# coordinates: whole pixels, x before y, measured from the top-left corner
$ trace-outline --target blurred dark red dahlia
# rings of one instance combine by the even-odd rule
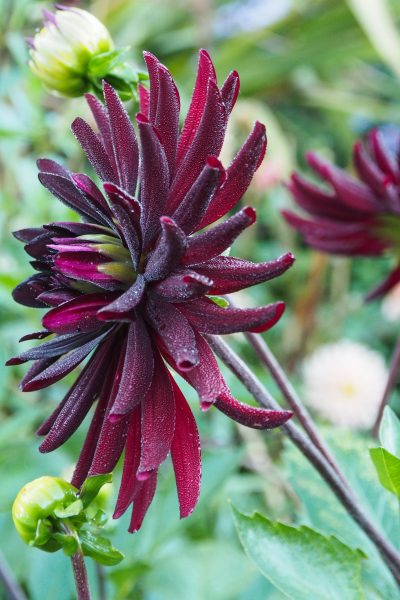
[[[400,244],[400,138],[399,131],[392,128],[387,131],[374,129],[369,134],[365,146],[358,140],[353,148],[353,162],[359,178],[356,178],[312,153],[307,154],[308,165],[329,185],[328,189],[324,189],[295,173],[292,176],[289,188],[298,206],[310,215],[310,218],[304,218],[290,211],[283,211],[284,216],[289,224],[302,234],[307,244],[324,252],[340,255],[369,257],[382,255],[389,250],[394,254],[397,262],[396,266],[382,283],[368,294],[367,299],[375,298],[387,292],[400,281],[400,267],[398,263]]]
[[[233,398],[221,374],[215,358],[203,334],[225,334],[242,331],[266,331],[279,320],[285,305],[280,302],[260,308],[245,310],[222,307],[213,296],[231,293],[280,275],[294,262],[291,253],[269,262],[256,264],[223,254],[242,231],[255,222],[255,211],[247,206],[217,226],[198,232],[230,211],[242,197],[264,155],[266,146],[265,127],[258,122],[226,172],[218,159],[228,119],[239,90],[239,76],[233,71],[219,89],[210,56],[202,49],[192,101],[182,129],[179,133],[179,95],[169,71],[151,54],[144,53],[150,77],[150,91],[140,87],[140,112],[136,117],[140,140],[139,146],[131,121],[113,88],[104,83],[105,106],[90,94],[86,97],[100,133],[79,117],[71,127],[103,184],[104,194],[87,175],[71,173],[53,160],[39,159],[40,182],[53,194],[82,217],[82,222],[60,222],[17,232],[15,237],[23,242],[37,272],[14,290],[14,300],[29,307],[50,308],[43,318],[44,331],[28,335],[22,339],[40,339],[54,334],[53,338],[9,361],[9,365],[35,361],[21,383],[23,391],[39,390],[59,380],[88,359],[72,387],[52,415],[40,427],[37,434],[46,436],[39,449],[46,453],[60,446],[75,432],[96,400],[96,408],[71,482],[79,487],[88,475],[111,472],[125,449],[122,480],[114,516],[121,516],[133,502],[130,531],[138,530],[155,492],[158,467],[171,452],[182,518],[192,513],[199,495],[201,468],[199,436],[194,417],[170,370],[179,373],[197,390],[203,410],[213,405],[238,422],[261,430],[279,426],[291,416],[291,412],[265,410],[244,405]]]

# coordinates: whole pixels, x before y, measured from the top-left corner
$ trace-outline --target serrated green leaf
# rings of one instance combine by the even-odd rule
[[[84,508],[90,505],[97,495],[104,484],[112,482],[112,474],[105,474],[97,475],[87,478],[82,486],[79,496]]]
[[[253,559],[264,576],[289,598],[296,600],[309,600],[314,597],[323,600],[364,600],[365,596],[361,586],[361,559],[366,556],[360,551],[352,549],[333,536],[327,537],[306,526],[294,527],[277,522],[275,523],[257,513],[252,516],[245,515],[233,508],[233,515],[240,539],[249,557]]]
[[[384,412],[379,431],[379,437],[382,447],[392,454],[400,458],[400,421],[394,411],[388,406],[386,406]]]
[[[381,485],[390,492],[400,497],[400,458],[398,458],[389,452],[384,448],[371,448],[369,451],[380,481]]]

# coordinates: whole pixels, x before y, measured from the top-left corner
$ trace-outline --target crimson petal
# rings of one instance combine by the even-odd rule
[[[214,405],[219,410],[233,420],[247,427],[264,430],[279,427],[292,417],[293,413],[289,411],[283,411],[264,409],[244,404],[234,398],[229,391],[225,391],[219,396]]]
[[[103,323],[96,316],[99,309],[110,303],[110,294],[86,294],[63,303],[62,305],[51,310],[43,317],[42,323],[45,328],[57,334],[86,332],[103,326]]]
[[[265,128],[261,123],[256,122],[253,130],[236,156],[226,172],[226,181],[211,202],[198,228],[200,229],[212,223],[224,215],[234,207],[239,201],[249,186],[255,172],[262,161],[266,150],[267,141],[266,137]]]
[[[196,423],[190,408],[184,396],[172,377],[170,376],[176,403],[176,414],[175,429],[171,447],[171,456],[175,474],[180,510],[180,517],[184,518],[190,515],[193,511],[197,503],[200,492],[201,474],[202,469],[201,464],[201,451],[199,434]]]
[[[141,489],[143,482],[138,480],[136,476],[140,461],[141,447],[141,410],[139,406],[132,412],[128,429],[125,447],[125,452],[121,482],[113,518],[116,519],[122,516],[134,499],[137,492]]]
[[[147,480],[143,481],[140,489],[136,495],[134,502],[130,524],[128,530],[131,533],[138,531],[142,524],[143,520],[152,501],[156,490],[157,480],[157,471],[154,471]]]
[[[236,71],[232,71],[227,77],[224,83],[221,88],[221,95],[228,115],[230,114],[236,102],[239,92],[240,86],[240,82],[239,75]]]
[[[162,279],[168,275],[179,263],[185,251],[187,242],[185,234],[175,222],[169,217],[164,216],[160,218],[161,228],[161,234],[153,252],[149,256],[145,271],[145,277],[146,281],[153,281]]]
[[[143,276],[139,274],[136,280],[128,290],[121,295],[115,300],[100,310],[98,314],[99,319],[106,321],[121,320],[125,320],[130,321],[135,318],[132,314],[132,312],[142,299],[145,289],[145,282]]]
[[[113,168],[105,148],[100,138],[95,133],[86,121],[79,117],[73,121],[71,128],[75,136],[78,140],[91,164],[98,175],[103,181],[111,181],[118,184]]]
[[[166,301],[174,303],[190,300],[204,295],[211,287],[213,282],[207,278],[193,271],[189,271],[172,275],[154,285],[152,289]]]

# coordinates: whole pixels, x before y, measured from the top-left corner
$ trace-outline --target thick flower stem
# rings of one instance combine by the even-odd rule
[[[89,586],[86,568],[83,554],[79,549],[71,558],[77,594],[77,600],[90,600],[90,595]]]
[[[320,452],[335,471],[337,475],[346,487],[348,483],[340,469],[326,444],[319,434],[312,420],[311,416],[303,404],[278,361],[266,343],[261,336],[253,333],[246,333],[245,336],[249,342],[253,347],[262,363],[268,370],[277,384],[289,406],[295,415],[310,439],[314,445]]]
[[[374,425],[372,429],[372,435],[376,438],[378,435],[380,425],[383,415],[385,407],[388,403],[389,399],[397,378],[400,366],[400,336],[396,343],[396,344],[391,360],[388,379],[385,388],[381,401],[376,419]]]
[[[289,421],[281,428],[310,462],[324,479],[349,514],[363,530],[376,547],[400,588],[400,554],[372,523],[369,518],[360,507],[360,503],[355,497],[349,485],[345,486],[328,461],[295,424]],[[275,410],[282,409],[257,378],[234,351],[222,340],[216,336],[206,335],[207,339],[213,349],[219,357],[232,371],[261,405],[267,408]]]

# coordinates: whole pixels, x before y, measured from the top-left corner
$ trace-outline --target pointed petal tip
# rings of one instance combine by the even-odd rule
[[[5,366],[14,366],[22,364],[27,361],[22,360],[17,357],[12,357],[6,361]]]
[[[251,222],[250,224],[253,224],[256,220],[257,216],[256,211],[256,209],[251,206],[245,206],[242,210],[243,213],[249,218]]]
[[[148,471],[138,471],[136,475],[136,479],[141,482],[146,481],[153,475],[154,471],[155,470],[150,470]]]

